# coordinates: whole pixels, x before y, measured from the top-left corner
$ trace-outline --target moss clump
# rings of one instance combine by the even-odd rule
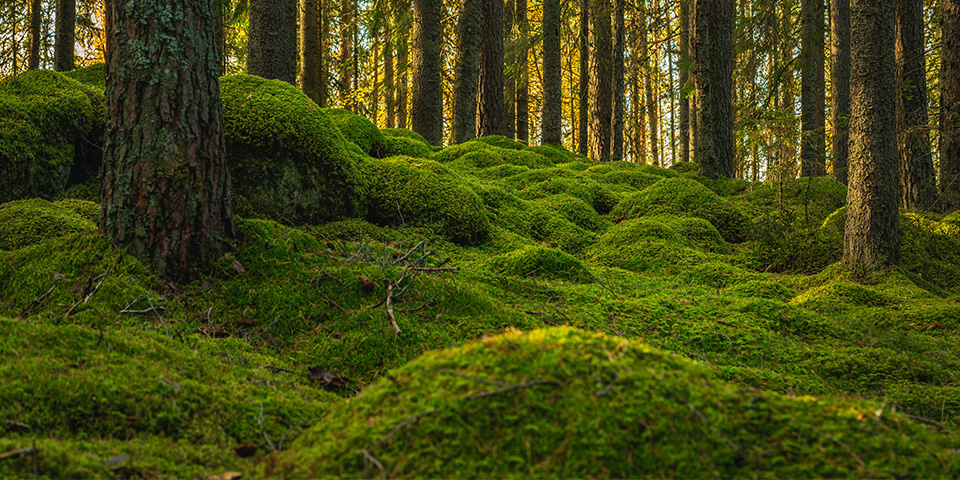
[[[403,137],[418,141],[425,144],[429,144],[423,136],[411,130],[403,128],[385,128],[380,130],[383,136]]]
[[[89,66],[80,68],[67,72],[63,72],[64,75],[96,90],[103,92],[105,88],[106,73],[105,72],[105,64],[99,63]]]
[[[399,156],[406,156],[426,159],[432,157],[433,151],[429,144],[408,137],[388,135],[384,135],[382,157]]]
[[[39,243],[46,239],[82,232],[97,232],[95,221],[99,214],[99,206],[90,202],[71,200],[52,202],[41,199],[33,199],[8,202],[0,205],[0,250],[15,250]]]
[[[488,261],[489,267],[493,270],[506,275],[529,277],[541,277],[579,281],[589,281],[592,277],[582,263],[572,256],[558,249],[542,246],[528,246],[506,254],[494,257]]]
[[[607,214],[619,201],[609,187],[601,184],[583,174],[563,168],[557,167],[548,169],[534,170],[528,173],[515,176],[507,179],[508,183],[523,188],[517,194],[522,198],[534,200],[559,194],[566,194],[580,199],[587,203],[599,214]]]
[[[3,173],[0,183],[0,202],[36,197],[53,198],[62,192],[70,182],[81,182],[96,175],[100,164],[100,148],[104,126],[104,98],[102,92],[56,72],[41,70],[35,70],[0,81],[0,169]]]
[[[496,145],[497,142],[489,142],[477,139],[447,147],[435,153],[432,159],[443,163],[457,161],[457,165],[471,170],[482,169],[504,164],[532,167],[545,167],[554,165],[551,161],[542,155],[524,149],[504,148]]]
[[[725,293],[746,298],[758,298],[774,300],[782,302],[787,302],[794,297],[795,293],[790,289],[780,283],[768,280],[756,279],[743,282],[732,286],[725,290]]]
[[[685,173],[692,173],[694,174],[698,172],[699,168],[698,164],[694,162],[677,162],[670,165],[669,169],[677,172],[682,174]]]
[[[574,161],[579,159],[585,161],[585,160],[562,147],[550,145],[529,146],[525,150],[539,154],[551,160],[555,164],[562,164]]]
[[[363,154],[378,158],[384,156],[385,141],[384,136],[374,123],[367,118],[343,109],[321,108],[320,110],[325,113],[338,128],[346,139],[359,147]]]
[[[774,209],[791,212],[782,216],[791,219],[797,227],[819,226],[828,216],[838,209],[845,206],[846,200],[846,186],[828,177],[806,177],[804,178],[787,180],[782,184],[765,183],[755,184],[748,190],[738,196],[736,200],[747,202],[755,206],[770,209]]]
[[[693,248],[689,241],[666,224],[655,218],[641,218],[622,222],[607,230],[586,252],[587,259],[600,264],[637,272],[651,271],[675,274],[684,267],[701,263],[708,259],[705,255]]]
[[[535,242],[558,248],[570,253],[578,253],[582,251],[596,240],[596,234],[577,225],[558,212],[556,208],[550,206],[545,202],[527,201],[504,192],[504,196],[496,199],[498,212],[493,222],[505,229]]]
[[[246,75],[235,75],[222,78],[220,83],[224,107],[224,122],[229,166],[232,176],[232,188],[239,205],[249,205],[249,212],[290,223],[319,223],[351,215],[356,207],[357,174],[340,131],[312,100],[288,83]]]
[[[521,150],[525,149],[525,145],[522,143],[504,136],[496,135],[477,138],[478,141],[494,146],[506,149],[517,150]]]
[[[870,287],[844,280],[835,280],[820,286],[808,289],[793,299],[791,303],[802,306],[823,313],[831,313],[840,312],[855,307],[884,307],[895,303],[895,299],[889,295]]]
[[[724,254],[730,249],[717,229],[708,221],[701,218],[693,217],[680,217],[660,215],[651,217],[664,223],[688,240],[695,247],[705,252]]]
[[[721,289],[747,281],[757,279],[758,275],[724,263],[716,261],[712,261],[693,266],[683,270],[678,274],[679,279],[689,284],[700,285],[712,288]]]
[[[404,157],[394,157],[387,159],[370,159],[359,166],[365,181],[362,203],[365,218],[376,224],[392,226],[407,225],[431,226],[440,234],[461,245],[476,245],[488,239],[490,225],[480,198],[461,181],[451,174],[443,174],[443,167],[431,161]]]
[[[739,209],[696,181],[684,178],[668,178],[655,184],[622,201],[613,211],[613,215],[622,218],[635,218],[650,215],[667,214],[684,215],[702,218],[713,224],[726,241],[735,243],[743,241],[746,237],[749,221]]]
[[[429,353],[393,372],[352,401],[333,408],[325,421],[306,432],[281,459],[284,475],[292,477],[350,477],[381,468],[383,475],[441,478],[488,476],[560,477],[675,478],[770,476],[852,477],[894,471],[913,476],[950,476],[960,472],[960,461],[948,453],[952,442],[922,425],[887,410],[876,420],[877,404],[832,398],[790,397],[715,381],[707,370],[687,360],[632,341],[566,328],[553,328],[524,334],[510,333],[455,349]]]
[[[610,227],[610,223],[598,214],[594,208],[582,199],[565,194],[558,194],[540,200],[539,202],[555,209],[562,216],[574,224],[586,230],[594,232],[601,232]]]

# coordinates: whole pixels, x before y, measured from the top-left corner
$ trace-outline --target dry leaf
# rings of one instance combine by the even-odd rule
[[[232,264],[235,270],[238,274],[243,274],[246,272],[245,267],[238,261],[234,260],[233,259]]]
[[[246,458],[254,456],[259,448],[258,445],[251,443],[246,443],[233,447],[233,448],[237,456],[242,458]]]
[[[318,366],[310,367],[308,369],[310,377],[322,381],[325,387],[329,386],[336,387],[344,387],[349,381],[347,378],[336,375],[327,371],[324,367]]]
[[[375,282],[366,275],[362,275],[357,278],[363,289],[368,292],[372,291],[375,287]]]

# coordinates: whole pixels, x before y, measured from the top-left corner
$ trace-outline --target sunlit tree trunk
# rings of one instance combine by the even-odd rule
[[[504,133],[504,83],[505,79],[504,70],[504,62],[503,15],[504,5],[502,0],[481,0],[484,34],[481,38],[480,59],[480,78],[478,110],[477,136],[500,135]]]
[[[579,63],[578,120],[578,143],[577,150],[580,155],[586,156],[589,152],[588,126],[589,120],[590,52],[590,28],[589,24],[590,18],[590,0],[579,0],[580,13],[579,20]]]
[[[354,110],[353,90],[354,76],[357,72],[353,69],[354,36],[353,38],[355,0],[340,0],[339,7],[339,50],[338,61],[339,69],[338,73],[339,99],[341,106],[348,110]]]
[[[395,99],[394,51],[394,42],[392,36],[392,29],[388,22],[384,39],[384,99],[386,128],[394,128],[396,124],[395,119],[396,110]]]
[[[526,0],[516,0],[516,23],[518,28],[517,47],[517,58],[516,62],[518,73],[516,93],[516,139],[527,144],[529,140],[529,56],[529,25],[527,13],[528,4]],[[560,71],[558,66],[558,76]],[[560,92],[558,84],[558,93]]]
[[[27,70],[34,70],[39,68],[40,60],[41,26],[41,0],[31,0],[29,36],[30,40],[28,55]]]
[[[271,79],[279,79],[292,84],[296,84],[297,72],[297,0],[249,0],[249,22],[247,46],[247,70],[249,74]]]
[[[463,0],[456,29],[456,60],[454,70],[454,82],[452,102],[451,140],[455,145],[475,138],[476,128],[480,51],[480,42],[482,33],[482,0]]]
[[[301,0],[301,7],[300,36],[301,40],[300,73],[300,82],[303,92],[320,105],[323,87],[322,81],[322,50],[320,32],[320,0]]]
[[[940,142],[939,147],[940,183],[944,214],[960,209],[960,0],[942,0],[941,64],[940,81]]]
[[[625,68],[624,68],[626,44],[625,18],[625,0],[614,0],[614,33],[615,37],[613,49],[612,70],[613,87],[612,122],[611,161],[622,161],[624,156],[624,115],[625,93]]]
[[[406,7],[402,13],[398,11],[398,22],[400,33],[396,46],[397,50],[396,63],[397,67],[397,81],[395,90],[396,96],[396,107],[397,127],[402,128],[409,128],[408,115],[408,104],[409,80],[411,68],[409,60],[409,45],[407,40],[410,33],[409,18],[406,14]]]
[[[696,0],[694,37],[695,75],[697,102],[698,132],[695,153],[701,175],[713,178],[721,176],[732,178],[735,172],[734,155],[733,112],[732,96],[734,0]]]
[[[660,158],[658,132],[658,119],[656,107],[656,102],[653,91],[654,71],[650,57],[650,41],[646,15],[644,14],[640,21],[641,35],[641,55],[643,62],[645,74],[644,87],[647,118],[648,123],[649,141],[648,145],[652,163],[652,165],[659,166],[661,163]]]
[[[64,72],[75,69],[76,13],[76,0],[57,0],[56,9],[55,38],[54,63],[54,70]]]
[[[516,98],[518,77],[517,64],[517,45],[515,33],[514,14],[516,6],[514,0],[506,0],[503,12],[503,38],[505,69],[504,80],[501,134],[509,138],[515,138],[516,113]]]
[[[443,140],[442,132],[443,124],[441,61],[443,0],[414,0],[414,23],[412,57],[411,122],[412,130],[420,134],[432,145],[441,145]]]
[[[543,0],[543,7],[543,93],[544,91],[541,138],[541,144],[561,145],[562,141],[562,116],[561,35],[561,7],[560,0]]]
[[[824,0],[801,0],[802,47],[801,48],[801,166],[800,173],[801,177],[826,175],[825,158],[825,113],[824,30]]]
[[[833,140],[831,154],[833,169],[833,177],[839,182],[847,184],[848,172],[850,93],[850,0],[831,0],[831,113],[832,135]]]
[[[613,88],[612,69],[612,47],[611,6],[604,0],[591,0],[590,5],[590,89],[589,124],[590,156],[593,160],[605,162],[610,160],[611,149],[612,105]]]

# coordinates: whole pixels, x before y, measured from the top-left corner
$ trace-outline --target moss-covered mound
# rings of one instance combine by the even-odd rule
[[[514,165],[532,168],[542,168],[552,166],[553,162],[545,156],[525,148],[520,144],[504,137],[484,137],[444,148],[433,155],[433,159],[442,163],[455,162],[458,167],[471,171],[503,165]],[[515,142],[515,146],[508,142]],[[515,148],[518,144],[520,148]],[[500,146],[506,144],[506,147]]]
[[[489,262],[491,268],[507,275],[527,277],[542,277],[580,281],[588,281],[593,277],[578,259],[558,249],[542,246],[529,246],[501,256],[493,257]]]
[[[99,214],[99,206],[91,202],[76,200],[66,200],[55,202],[39,199],[31,199],[9,202],[0,205],[0,250],[15,250],[39,243],[46,239],[81,232],[97,232],[97,227],[95,223]]]
[[[846,186],[829,177],[806,177],[804,178],[787,180],[781,184],[761,183],[754,186],[736,197],[738,202],[751,204],[755,208],[759,207],[763,208],[776,209],[790,212],[789,218],[801,226],[818,226],[831,214],[846,204]]]
[[[433,151],[429,144],[410,138],[402,136],[384,135],[383,142],[382,157],[400,156],[404,156],[422,158],[426,159],[431,158]]]
[[[591,214],[584,204],[580,204],[578,210],[567,210],[567,214],[574,218],[579,224],[560,212],[564,205],[552,205],[549,201],[537,202],[521,199],[500,189],[494,189],[485,191],[484,200],[496,213],[494,224],[534,242],[561,249],[569,253],[580,253],[597,239],[597,234],[585,228],[596,222],[595,211]]]
[[[952,441],[929,427],[867,402],[831,398],[791,397],[714,381],[702,366],[632,341],[566,328],[554,328],[526,333],[510,333],[450,350],[429,353],[389,375],[353,400],[333,408],[321,423],[304,434],[280,460],[280,471],[292,477],[349,477],[370,475],[442,478],[465,477],[588,477],[641,478],[763,477],[950,476],[960,474],[960,460],[950,452]]]
[[[480,198],[452,173],[443,174],[444,168],[432,161],[405,157],[393,157],[388,159],[369,159],[360,165],[365,184],[362,207],[368,220],[379,225],[418,225],[435,227],[437,232],[462,245],[475,245],[483,242],[488,238],[490,225]]]
[[[585,253],[588,259],[599,264],[637,272],[650,271],[675,274],[685,267],[705,262],[707,257],[694,247],[691,242],[658,218],[642,218],[624,221],[607,230]]]
[[[96,177],[100,162],[100,148],[104,126],[104,100],[102,91],[90,87],[57,72],[36,70],[3,80],[0,84],[0,172],[0,202],[37,197],[52,198],[58,195],[70,184]]]
[[[293,86],[285,82],[246,75],[234,75],[221,78],[220,82],[224,108],[224,122],[229,166],[232,177],[232,191],[237,198],[235,203],[242,214],[255,214],[294,224],[318,223],[350,215],[355,211],[357,174],[340,131],[313,101]]]
[[[67,72],[63,72],[63,75],[76,80],[81,83],[96,90],[103,91],[105,88],[106,75],[105,68],[105,64],[99,63],[89,66],[80,68]]]
[[[711,222],[727,242],[740,242],[745,240],[750,222],[741,210],[695,180],[683,178],[667,178],[653,185],[624,200],[616,206],[611,214],[621,218],[635,218],[649,215],[668,214],[698,217]]]
[[[372,121],[367,118],[355,114],[347,110],[331,108],[322,108],[321,111],[326,114],[339,129],[345,138],[356,145],[367,155],[378,158],[384,156],[385,141],[384,136]]]

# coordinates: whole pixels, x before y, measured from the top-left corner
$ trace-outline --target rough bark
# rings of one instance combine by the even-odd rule
[[[504,5],[503,24],[504,62],[505,60],[504,77],[502,121],[500,134],[510,138],[515,138],[516,110],[516,97],[518,77],[517,62],[517,46],[514,25],[514,18],[515,4],[514,0],[506,0]]]
[[[847,201],[843,259],[857,277],[864,277],[886,265],[898,263],[901,251],[897,197],[897,155],[895,101],[896,92],[894,50],[894,9],[883,0],[853,0],[851,7],[851,112],[850,137],[850,171]]]
[[[543,89],[544,94],[542,118],[541,144],[561,145],[562,141],[562,77],[561,70],[562,66],[561,41],[561,5],[560,0],[543,0]]]
[[[412,55],[412,80],[410,113],[412,130],[422,135],[430,144],[440,146],[443,140],[442,133],[443,124],[441,64],[442,26],[443,4],[442,0],[414,0],[414,21]]]
[[[589,93],[590,75],[589,64],[590,52],[589,48],[590,42],[589,31],[590,33],[589,21],[590,17],[589,0],[579,0],[580,13],[579,20],[579,66],[578,117],[578,145],[577,150],[580,155],[587,156],[589,152],[588,124],[589,120]]]
[[[297,74],[297,0],[249,0],[249,22],[247,46],[247,70],[249,74],[271,79],[279,79],[295,85]]]
[[[624,53],[626,49],[625,13],[625,0],[614,0],[614,40],[612,66],[613,89],[612,122],[611,161],[622,161],[624,156],[624,115],[625,93],[625,78]]]
[[[216,257],[225,245],[225,240],[236,235],[231,206],[218,82],[219,64],[215,46],[216,34],[209,0],[174,0],[160,3],[150,0],[132,0],[122,3],[110,1],[108,13],[108,42],[106,86],[107,128],[101,189],[100,232],[134,255],[145,257],[160,275],[173,280],[185,280]],[[171,51],[188,51],[190,56],[165,55]],[[169,23],[170,14],[183,21]],[[147,69],[141,63],[145,58],[151,63]]]
[[[409,37],[410,31],[408,19],[403,15],[398,22],[403,26],[400,30],[401,35],[397,43],[397,54],[396,58],[397,66],[397,81],[395,90],[396,96],[396,106],[397,128],[409,128],[408,115],[409,81],[411,69],[409,58],[409,44],[407,40]]]
[[[733,178],[735,172],[733,122],[733,103],[732,99],[734,0],[696,0],[694,27],[694,42],[696,97],[698,129],[695,147],[695,157],[699,165],[699,174],[712,178],[721,177]]]
[[[504,62],[503,13],[504,6],[502,0],[482,0],[482,7],[483,27],[486,34],[481,37],[480,60],[480,89],[478,105],[478,113],[477,136],[500,135],[505,133],[504,122]]]
[[[395,128],[395,117],[396,112],[395,97],[394,54],[394,42],[392,36],[392,31],[388,23],[387,33],[385,37],[384,50],[384,101],[386,117],[386,128]]]
[[[824,24],[824,0],[801,0],[801,21],[802,27],[801,44],[801,160],[800,177],[826,176],[825,155],[825,100],[824,43],[825,39]]]
[[[850,0],[831,0],[831,105],[832,145],[831,156],[834,179],[843,184],[847,184],[848,172],[849,140],[848,136],[850,108]]]
[[[654,71],[651,65],[649,43],[650,45],[649,31],[646,24],[647,19],[645,17],[640,19],[641,32],[641,57],[643,62],[645,73],[644,85],[646,113],[648,123],[649,141],[649,149],[652,165],[657,166],[661,164],[658,146],[659,142],[658,137],[658,120],[656,108],[656,103],[653,91],[653,81]]]
[[[463,0],[456,29],[456,60],[454,68],[454,84],[452,100],[451,143],[456,144],[462,143],[474,138],[476,134],[477,104],[479,85],[479,74],[480,46],[482,31],[482,0]]]
[[[27,65],[27,70],[34,70],[39,68],[40,58],[41,28],[41,0],[31,0],[29,35],[30,40]]]
[[[690,60],[689,47],[689,0],[681,0],[680,5],[679,20],[680,28],[678,45],[679,49],[679,78],[680,96],[678,109],[679,121],[679,161],[686,162],[690,160],[690,147],[689,138],[690,126],[688,92]]]
[[[75,66],[76,12],[76,0],[57,0],[56,9],[55,34],[54,67],[56,71],[64,72],[73,70]]]
[[[529,143],[529,50],[529,25],[527,12],[528,6],[527,0],[516,0],[516,22],[518,31],[516,43],[517,53],[516,61],[518,76],[516,83],[516,139],[523,143]]]
[[[696,87],[696,76],[695,71],[696,59],[695,54],[696,44],[695,40],[696,12],[697,0],[686,0],[688,15],[688,43],[689,65],[688,94],[689,136],[688,140],[690,161],[696,161],[696,140],[699,134],[699,128]]]
[[[960,209],[960,0],[942,0],[941,64],[940,81],[940,123],[939,164],[943,211],[947,213]]]
[[[611,153],[612,101],[613,92],[612,65],[613,52],[610,4],[605,0],[591,0],[590,5],[590,68],[590,96],[589,119],[590,156],[594,161],[609,162]]]
[[[330,66],[332,62],[330,55],[330,22],[331,16],[329,0],[318,0],[319,4],[320,18],[320,60],[321,64],[320,71],[320,85],[318,105],[325,108],[328,106],[330,96],[329,87]]]
[[[338,78],[340,101],[343,108],[353,111],[354,107],[353,96],[352,96],[355,71],[353,65],[354,40],[353,36],[354,24],[354,12],[355,4],[354,0],[340,0],[339,7],[339,46],[338,63],[339,67]]]
[[[319,104],[322,98],[322,91],[324,87],[322,83],[322,49],[320,33],[320,26],[321,20],[319,0],[301,0],[301,10],[300,33],[301,40],[300,77],[301,89],[305,94]]]
[[[927,109],[926,61],[924,43],[923,0],[896,0],[896,28],[895,37],[897,97],[897,126],[899,161],[899,192],[900,206],[907,209],[928,210],[933,208],[937,198],[936,178],[932,158]]]

